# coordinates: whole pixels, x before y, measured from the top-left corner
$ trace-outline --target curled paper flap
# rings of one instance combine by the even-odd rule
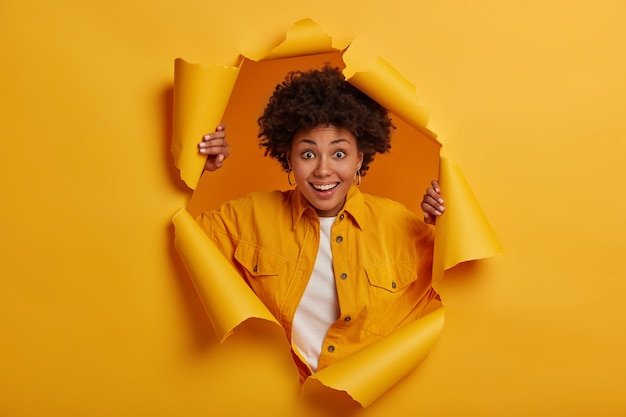
[[[237,326],[249,319],[261,319],[280,325],[222,254],[197,223],[185,209],[181,209],[173,218],[175,229],[175,245],[192,279],[197,292],[201,299],[217,335],[222,343],[231,334]]]
[[[445,214],[437,219],[433,265],[433,283],[440,281],[443,277],[445,270],[453,267],[461,262],[486,258],[503,253],[503,249],[499,241],[460,169],[446,158],[442,157],[440,163],[440,185],[445,198],[446,209]]]
[[[302,19],[287,30],[284,41],[272,49],[266,50],[254,50],[246,51],[243,55],[247,58],[255,61],[277,59],[292,57],[327,53],[343,49],[348,45],[334,45],[332,37],[324,32],[321,26],[310,19]]]
[[[428,122],[428,111],[418,103],[418,98],[416,94],[416,88],[386,61],[379,56],[371,65],[364,64],[364,58],[348,50],[344,55],[344,60],[347,65],[343,72],[349,82],[368,95],[390,111],[418,130],[424,131]],[[358,72],[357,68],[369,68]],[[431,132],[429,136],[435,137]]]
[[[197,146],[203,135],[213,130],[221,121],[238,74],[239,68],[219,65],[207,65],[191,64],[178,58],[175,62],[172,151],[176,165],[180,171],[181,179],[192,189],[196,188],[204,167],[206,157],[199,154]]]
[[[317,381],[330,388],[348,393],[352,398],[364,407],[368,406],[414,369],[426,357],[437,340],[444,324],[444,308],[440,308],[426,315],[380,340],[358,351],[346,358],[321,370],[306,380],[302,390],[312,389],[308,386]]]

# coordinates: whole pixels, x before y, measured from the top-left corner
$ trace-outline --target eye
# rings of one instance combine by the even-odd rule
[[[347,154],[343,151],[337,151],[334,153],[334,157],[338,159],[341,159],[345,157],[346,155]]]
[[[306,151],[301,154],[301,155],[303,159],[311,159],[315,157],[314,153],[310,151]]]

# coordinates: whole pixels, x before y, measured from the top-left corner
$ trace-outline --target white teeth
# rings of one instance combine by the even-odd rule
[[[335,184],[317,185],[313,185],[314,188],[321,191],[326,191],[334,188],[338,185],[336,182]]]

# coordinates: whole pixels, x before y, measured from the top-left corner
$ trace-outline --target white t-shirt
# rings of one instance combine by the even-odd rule
[[[332,264],[331,243],[330,244],[331,229],[336,217],[320,217],[320,242],[317,256],[313,271],[306,288],[295,313],[292,330],[292,343],[314,372],[316,371],[324,339],[329,328],[340,316],[339,305]]]

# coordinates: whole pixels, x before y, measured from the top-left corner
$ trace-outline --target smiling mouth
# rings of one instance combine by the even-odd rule
[[[335,183],[333,184],[329,184],[319,185],[311,184],[312,187],[318,191],[328,191],[335,188],[339,185],[339,183]]]

